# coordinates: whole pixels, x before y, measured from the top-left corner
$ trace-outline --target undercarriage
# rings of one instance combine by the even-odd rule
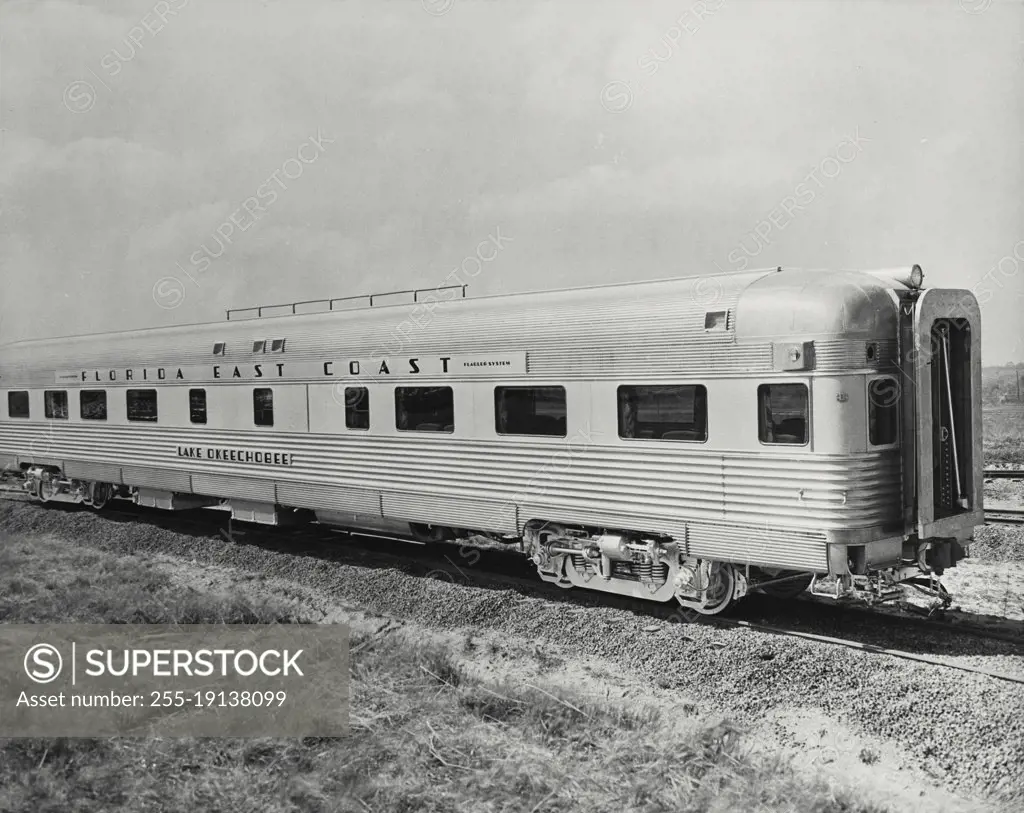
[[[719,614],[745,595],[748,589],[747,575],[733,564],[681,557],[674,541],[623,533],[595,533],[587,529],[547,523],[528,523],[523,538],[524,551],[534,563],[542,580],[567,588],[579,587],[649,600],[665,602],[675,599],[685,608],[707,615]]]
[[[941,540],[934,543],[907,543],[906,557],[893,567],[836,575],[760,567],[682,556],[674,540],[654,536],[533,521],[526,526],[522,548],[536,566],[540,579],[566,588],[578,587],[666,603],[674,598],[682,607],[704,615],[718,615],[748,594],[756,592],[783,599],[794,598],[808,590],[814,595],[875,605],[886,602],[904,602],[907,587],[933,598],[933,609],[948,606],[953,599],[937,578],[966,553],[956,540]]]
[[[102,508],[113,498],[124,495],[123,486],[107,483],[65,477],[59,470],[45,467],[33,466],[24,471],[22,486],[25,491],[42,502],[58,502],[83,504],[98,510]]]

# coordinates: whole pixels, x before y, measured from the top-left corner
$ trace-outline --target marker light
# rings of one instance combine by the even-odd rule
[[[922,287],[923,283],[923,271],[920,265],[916,264],[911,268],[910,281],[910,287],[918,289]]]

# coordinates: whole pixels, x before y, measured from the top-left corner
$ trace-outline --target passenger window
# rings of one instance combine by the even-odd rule
[[[105,391],[101,390],[80,390],[80,417],[84,420],[107,420],[107,395]]]
[[[189,389],[189,404],[190,422],[194,424],[201,424],[205,425],[207,422],[207,395],[205,389]]]
[[[348,429],[368,430],[370,426],[369,399],[367,387],[346,387],[345,392],[345,422]]]
[[[30,418],[29,393],[26,391],[12,391],[8,393],[8,413],[10,418]]]
[[[543,387],[495,387],[495,415],[496,431],[501,434],[548,436],[565,437],[567,422],[566,392],[563,386]]]
[[[868,387],[868,409],[869,441],[872,446],[890,445],[897,442],[899,434],[899,411],[900,387],[896,378],[887,377],[870,380]]]
[[[763,384],[758,387],[759,415],[759,438],[762,443],[803,445],[808,442],[809,411],[808,389],[805,384]]]
[[[254,422],[256,426],[263,426],[272,427],[274,423],[273,394],[273,390],[269,388],[257,388],[253,390]]]
[[[708,436],[707,421],[707,391],[703,385],[654,385],[650,386],[619,386],[618,391],[618,429],[620,437],[626,439],[657,439],[705,442]]]
[[[44,396],[44,413],[46,418],[57,419],[68,419],[68,396],[66,391],[45,391]]]
[[[397,387],[395,391],[396,425],[399,430],[413,431],[442,432],[450,433],[454,431],[454,412],[453,391],[451,387]]]
[[[157,392],[154,388],[146,390],[128,390],[126,394],[127,415],[128,421],[156,422],[158,418]]]

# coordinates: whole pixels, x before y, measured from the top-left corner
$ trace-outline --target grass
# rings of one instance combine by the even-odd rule
[[[1024,464],[1024,404],[1015,409],[1015,405],[996,409],[985,409],[983,413],[984,448],[985,465],[990,465],[995,463],[1014,464]]]
[[[0,622],[6,623],[233,624],[312,623],[317,617],[295,603],[247,598],[243,593],[180,587],[173,583],[168,571],[155,557],[140,555],[118,557],[108,553],[72,545],[53,538],[36,538],[29,540],[6,540],[0,548]]]
[[[1014,403],[1020,403],[1021,399],[1018,396],[1018,380],[1020,380],[1022,389],[1021,395],[1024,399],[1024,361],[1013,365],[1005,365],[1001,367],[988,366],[982,368],[982,392],[985,404]]]
[[[874,809],[818,780],[798,774],[784,759],[752,752],[733,723],[680,725],[679,719],[653,707],[598,703],[549,686],[483,680],[450,650],[382,629],[352,636],[351,734],[341,739],[0,739],[0,811],[63,811],[321,811],[617,811],[865,811]],[[233,589],[180,589],[165,562],[147,555],[116,556],[52,538],[0,540],[0,619],[6,623],[53,622],[301,623],[320,620],[318,614],[294,601],[267,597],[255,601]],[[196,566],[193,584],[210,584],[205,571]]]
[[[1017,384],[1018,372],[1024,380],[1023,365],[999,367],[985,367],[982,371],[982,385],[985,408],[983,414],[984,448],[985,464],[1024,464],[1024,404],[1017,400]]]

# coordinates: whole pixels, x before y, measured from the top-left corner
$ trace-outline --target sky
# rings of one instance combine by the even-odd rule
[[[857,269],[923,265],[927,286],[970,288],[982,302],[984,362],[1024,361],[1024,3],[1008,0],[854,0],[683,0],[676,2],[573,0],[114,0],[83,2],[5,0],[0,15],[0,341],[221,320],[227,308],[468,282],[469,296],[773,267]]]

